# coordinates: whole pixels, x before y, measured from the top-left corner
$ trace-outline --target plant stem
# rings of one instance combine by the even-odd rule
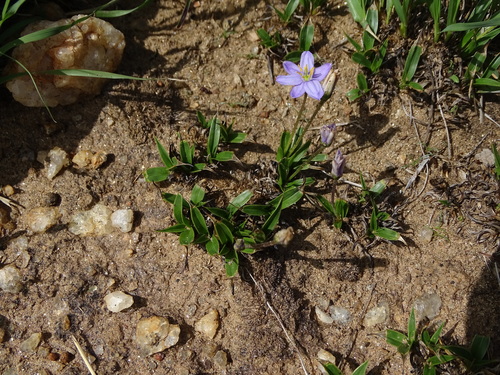
[[[304,94],[304,97],[299,111],[291,134],[295,135],[297,128],[303,113],[305,109],[305,105],[307,97],[307,94]]]

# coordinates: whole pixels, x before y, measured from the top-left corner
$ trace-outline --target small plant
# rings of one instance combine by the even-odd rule
[[[364,74],[360,73],[359,73],[356,78],[357,83],[358,87],[349,91],[346,95],[350,102],[352,102],[358,99],[366,94],[370,91],[367,80]]]
[[[496,178],[499,182],[500,180],[500,154],[497,149],[496,144],[492,144],[492,151],[494,156],[495,164],[495,170],[494,168]]]
[[[388,344],[395,346],[400,354],[404,356],[408,354],[413,348],[417,343],[417,329],[415,317],[414,309],[412,309],[408,322],[407,334],[402,333],[394,330],[388,329],[386,331],[386,340]]]
[[[209,130],[206,149],[204,151],[200,151],[201,155],[197,158],[195,147],[185,140],[181,140],[179,147],[178,158],[174,155],[168,152],[162,144],[156,139],[155,140],[164,167],[156,167],[147,169],[144,174],[146,180],[150,182],[160,182],[166,180],[172,172],[196,173],[205,169],[207,163],[223,162],[232,160],[234,156],[233,151],[219,151],[220,144],[237,143],[241,143],[246,137],[246,133],[237,132],[233,130],[233,124],[228,125],[215,117],[208,122],[200,111],[197,114],[201,127]]]
[[[413,78],[420,60],[421,55],[422,51],[421,47],[415,45],[411,47],[407,57],[402,75],[400,84],[400,88],[404,89],[407,88],[412,88],[419,91],[423,90],[423,87],[418,83],[413,81]]]
[[[329,375],[342,375],[344,374],[335,364],[331,363],[325,363],[327,364],[323,364],[323,367]],[[366,373],[367,368],[368,364],[368,361],[365,361],[365,362],[356,368],[352,373],[352,375],[365,375]]]
[[[485,336],[475,335],[469,347],[455,346],[444,346],[444,348],[460,359],[467,369],[472,372],[475,373],[491,366],[498,364],[500,360],[492,360],[486,359],[488,350],[490,343],[490,338]]]

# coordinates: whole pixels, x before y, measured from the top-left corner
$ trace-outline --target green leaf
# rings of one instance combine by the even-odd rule
[[[239,261],[237,253],[235,251],[235,256],[228,260],[226,257],[225,267],[226,275],[229,277],[233,277],[238,271],[239,265]]]
[[[315,156],[309,161],[312,162],[322,162],[326,160],[327,160],[328,156],[325,154],[319,154]]]
[[[213,255],[219,254],[219,249],[220,249],[218,240],[216,237],[213,237],[206,243],[205,247],[208,253],[208,254]]]
[[[190,209],[190,214],[192,223],[198,234],[205,235],[209,234],[208,229],[205,220],[198,207],[194,206],[193,205]]]
[[[191,244],[194,240],[195,234],[193,228],[187,228],[185,231],[180,234],[179,239],[179,243],[182,245],[187,245]]]
[[[457,32],[470,30],[475,29],[479,29],[487,27],[500,26],[500,17],[496,17],[491,19],[477,22],[462,23],[458,23],[452,24],[446,27],[442,32]]]
[[[477,360],[482,360],[485,356],[489,347],[490,343],[490,338],[486,336],[476,335],[473,339],[470,350],[473,357]]]
[[[427,359],[427,363],[432,367],[444,364],[445,363],[449,362],[455,359],[455,356],[451,355],[442,354],[440,355],[436,355],[431,357]]]
[[[352,374],[353,375],[363,375],[367,372],[366,371],[368,365],[368,361],[366,361],[358,367]]]
[[[301,55],[303,51],[293,51],[285,55],[284,60],[290,61],[296,63],[297,63],[300,61]]]
[[[347,4],[350,12],[354,20],[358,23],[365,27],[366,23],[366,19],[365,2],[361,0],[347,0]]]
[[[313,40],[314,34],[314,25],[310,23],[309,23],[305,25],[304,25],[301,30],[299,36],[299,47],[301,51],[309,51]]]
[[[231,216],[235,214],[237,210],[238,210],[242,207],[250,200],[254,193],[250,190],[245,190],[230,202],[227,208],[227,209]]]
[[[216,207],[205,207],[205,209],[209,211],[212,214],[217,217],[229,220],[230,219],[230,215],[228,211],[224,209]]]
[[[155,140],[160,157],[165,166],[170,169],[175,166],[177,165],[177,161],[175,158],[171,158],[169,154],[164,147],[158,140],[156,137]]]
[[[408,87],[409,87],[415,90],[419,91],[423,91],[423,88],[419,83],[412,81],[408,83]]]
[[[409,319],[408,324],[408,337],[410,348],[415,343],[417,338],[416,323],[414,308],[412,308]]]
[[[192,189],[190,201],[196,206],[200,204],[203,200],[205,195],[205,192],[202,187],[200,187],[197,183]]]
[[[380,180],[369,190],[370,192],[376,195],[380,195],[385,189],[387,185],[387,184],[385,180]]]
[[[281,198],[275,208],[264,223],[261,228],[261,230],[268,234],[274,230],[279,221],[280,215],[281,215],[282,207],[281,209],[283,199],[281,195]]]
[[[213,118],[210,122],[210,127],[208,139],[207,144],[207,151],[210,159],[211,158],[215,158],[217,155],[217,151],[219,143],[220,137],[220,126],[216,118]]]
[[[223,151],[221,152],[220,152],[216,155],[215,160],[222,162],[229,161],[233,159],[234,153],[231,151]]]
[[[95,14],[95,17],[102,18],[112,18],[121,17],[132,13],[139,10],[147,5],[154,0],[145,0],[143,3],[136,7],[131,9],[125,10],[96,10],[94,14]],[[111,1],[107,4],[111,4],[115,2],[114,1]]]
[[[422,51],[421,47],[415,45],[411,47],[407,57],[402,75],[402,80],[403,84],[407,84],[412,81],[418,65]]]
[[[498,79],[486,78],[478,78],[473,81],[473,85],[478,89],[478,93],[490,93],[499,92],[500,90],[500,82]]]
[[[144,173],[144,177],[146,181],[151,182],[160,182],[166,180],[170,174],[170,170],[168,168],[164,167],[153,167],[155,168],[150,168],[145,171]]]
[[[289,1],[286,8],[285,9],[284,14],[284,18],[281,19],[285,22],[289,22],[292,16],[299,4],[299,0],[289,0]]]
[[[203,128],[208,128],[208,124],[204,115],[199,111],[196,112],[196,113],[198,121]]]
[[[253,216],[266,216],[270,214],[273,211],[274,207],[270,205],[252,204],[254,205],[247,205],[243,207],[241,209],[245,214]]]
[[[436,331],[430,338],[429,340],[430,344],[435,345],[438,343],[439,339],[440,336],[445,324],[445,322],[442,322]]]
[[[317,195],[316,198],[326,211],[330,213],[331,215],[336,216],[336,212],[331,202],[324,197],[320,195]]]
[[[325,363],[327,364],[322,364],[324,369],[327,371],[328,375],[343,375],[341,371],[335,364],[331,363]]]
[[[222,245],[223,244],[233,244],[234,242],[234,238],[232,233],[228,226],[221,222],[216,222],[214,228],[215,226],[215,231]]]
[[[391,229],[382,227],[377,228],[372,230],[372,234],[378,237],[391,241],[396,241],[401,239],[401,237],[399,233]]]
[[[362,96],[363,94],[360,89],[355,88],[357,89],[353,89],[347,92],[346,95],[349,101],[352,102],[356,100]]]
[[[494,155],[495,167],[494,172],[495,170],[496,179],[500,181],[500,155],[497,149],[496,144],[492,144],[492,151]]]
[[[397,331],[389,329],[387,329],[386,332],[386,341],[387,343],[396,347],[406,344],[406,343],[408,339],[406,335]]]
[[[281,204],[281,209],[285,209],[291,206],[297,202],[302,198],[303,194],[303,192],[298,189],[294,187],[285,191],[282,195],[283,198]]]
[[[174,212],[174,217],[178,223],[182,223],[183,224],[188,225],[189,223],[184,216],[183,211],[183,206],[184,208],[183,202],[184,200],[182,196],[183,195],[177,194],[174,201],[174,207],[173,214]]]
[[[185,141],[181,141],[180,144],[180,154],[181,160],[183,163],[190,164],[190,166],[193,162],[194,154],[195,147],[190,145],[189,142]]]

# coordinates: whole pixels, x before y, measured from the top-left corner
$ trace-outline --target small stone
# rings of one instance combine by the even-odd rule
[[[107,207],[101,204],[96,204],[91,210],[78,212],[72,217],[68,226],[68,230],[73,234],[82,236],[93,235],[105,235],[110,233],[114,230],[111,224],[111,217],[112,211]]]
[[[118,228],[122,232],[126,233],[132,230],[134,214],[132,210],[128,209],[119,209],[114,212],[111,216],[111,222],[112,226]]]
[[[346,309],[342,307],[335,306],[331,306],[329,309],[331,317],[332,317],[334,322],[336,322],[340,324],[344,324],[348,323],[351,319],[351,315],[349,311]]]
[[[180,333],[180,328],[178,325],[170,324],[167,318],[157,316],[153,316],[148,318],[144,318],[139,321],[136,328],[136,342],[143,355],[148,356],[162,351],[176,344],[178,341]]]
[[[0,344],[5,341],[6,336],[6,332],[4,328],[0,327]]]
[[[15,192],[14,188],[10,185],[6,185],[2,187],[3,194],[8,197],[13,196]]]
[[[91,151],[87,150],[80,150],[80,151],[76,153],[74,157],[72,159],[72,163],[76,165],[77,167],[82,169],[90,165],[91,164],[91,160],[93,155]]]
[[[104,298],[107,308],[112,312],[119,312],[132,306],[134,302],[133,297],[121,291],[116,291],[106,295]]]
[[[20,344],[20,349],[24,352],[32,353],[36,351],[36,349],[40,343],[42,338],[42,333],[34,333],[27,339]]]
[[[334,355],[326,350],[322,349],[321,348],[318,352],[317,357],[322,361],[328,362],[334,364],[336,363],[336,359]]]
[[[51,181],[61,170],[61,169],[69,164],[69,160],[66,151],[65,151],[58,147],[51,149],[48,154],[49,162],[47,169],[47,176]]]
[[[209,339],[213,339],[219,326],[219,314],[217,310],[213,309],[200,319],[200,320],[195,323],[195,330],[200,333],[204,335]]]
[[[385,322],[389,314],[389,307],[386,302],[382,302],[375,307],[367,311],[364,319],[364,323],[365,327],[372,327],[378,324]]]
[[[325,324],[332,324],[334,320],[331,316],[316,306],[315,308],[315,312],[317,317],[319,321]]]
[[[475,158],[486,167],[492,167],[495,165],[495,161],[493,152],[488,148],[483,149],[480,153],[478,153]]]
[[[419,233],[419,236],[423,242],[428,243],[430,243],[432,239],[434,233],[433,229],[426,226],[421,229]]]
[[[63,351],[60,355],[59,360],[61,364],[67,364],[73,360],[74,359],[74,355],[66,351]]]
[[[0,269],[0,288],[6,292],[13,293],[17,293],[21,291],[23,286],[22,281],[22,276],[19,270],[13,266],[9,265]]]
[[[226,368],[227,364],[227,354],[222,350],[218,350],[215,354],[213,358],[214,364],[218,367],[222,369]]]
[[[66,331],[68,331],[71,327],[71,323],[70,319],[68,315],[64,315],[61,322],[61,328]]]
[[[50,352],[47,357],[48,360],[53,361],[58,361],[60,357],[60,355],[58,353]]]
[[[90,166],[94,169],[97,169],[107,161],[107,155],[106,153],[102,151],[98,151],[92,155],[91,160]]]
[[[26,224],[32,232],[37,233],[43,233],[47,230],[55,225],[58,221],[60,217],[59,210],[55,207],[38,207],[32,209],[28,211],[25,217]]]
[[[422,296],[415,301],[414,305],[416,318],[420,320],[426,317],[431,320],[438,316],[440,311],[441,305],[441,299],[438,294],[434,293],[427,293]]]

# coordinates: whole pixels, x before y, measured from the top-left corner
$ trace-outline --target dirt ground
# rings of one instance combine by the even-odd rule
[[[413,373],[412,361],[400,357],[384,340],[385,328],[404,330],[414,301],[426,294],[438,294],[442,305],[431,325],[446,321],[447,342],[467,345],[475,334],[492,336],[491,354],[500,354],[500,288],[492,270],[499,247],[498,192],[492,169],[476,156],[500,139],[499,127],[486,118],[482,124],[472,106],[461,105],[456,114],[445,111],[451,142],[449,149],[445,125],[437,110],[429,123],[429,103],[420,96],[390,89],[374,93],[361,103],[350,104],[344,94],[354,87],[358,66],[352,62],[342,43],[345,31],[359,39],[360,32],[343,3],[333,2],[314,19],[317,26],[313,47],[322,62],[331,62],[340,73],[335,93],[319,113],[315,125],[350,122],[339,131],[335,143],[347,156],[346,180],[358,182],[361,171],[370,184],[384,177],[390,186],[383,199],[407,244],[350,240],[347,233],[333,229],[330,220],[306,202],[284,214],[279,226],[294,228],[295,236],[290,246],[272,248],[244,258],[238,275],[227,278],[222,260],[195,246],[180,247],[177,235],[155,232],[174,223],[171,207],[161,200],[161,192],[188,194],[195,182],[226,202],[248,188],[262,189],[283,129],[291,129],[299,102],[290,98],[288,88],[272,84],[265,54],[255,37],[256,28],[280,28],[268,1],[197,1],[184,26],[176,28],[184,2],[157,1],[137,13],[111,22],[125,34],[127,44],[119,73],[156,79],[144,82],[118,81],[108,83],[100,96],[73,105],[54,108],[55,125],[44,109],[27,108],[13,101],[5,87],[0,90],[0,185],[14,187],[12,198],[21,208],[6,208],[12,220],[2,229],[0,264],[13,264],[21,271],[24,286],[19,294],[0,291],[0,374],[83,374],[87,371],[72,342],[71,334],[94,356],[93,366],[98,374],[318,374],[317,353],[322,348],[332,353],[348,374],[361,363],[369,359],[369,375]],[[142,173],[148,168],[161,165],[153,137],[168,145],[177,145],[179,138],[197,140],[196,112],[234,122],[235,129],[248,133],[247,141],[233,149],[242,163],[228,163],[215,172],[205,172],[191,179],[176,177],[158,186],[145,182]],[[77,211],[90,209],[98,202],[112,209],[131,208],[135,216],[132,232],[79,237],[68,231],[68,222]],[[134,334],[139,319],[155,315],[165,317],[182,328],[179,343],[156,356],[141,356]],[[73,155],[80,150],[103,151],[109,160],[97,170],[67,167],[51,181],[36,155],[57,146]],[[58,224],[43,234],[27,231],[26,214],[32,208],[57,204],[61,215]],[[353,317],[346,323],[319,323],[314,308],[326,308],[329,303],[347,309]],[[117,314],[107,310],[103,296],[118,289],[134,296],[134,306]],[[220,326],[212,340],[194,330],[195,323],[213,308],[220,314]],[[385,322],[370,327],[363,321],[367,311],[381,304],[390,307]],[[420,138],[428,136],[430,160],[410,187],[406,187],[421,160]],[[19,345],[34,333],[42,333],[42,341],[35,351],[22,351]],[[493,97],[486,100],[486,113],[498,122],[500,110]],[[51,360],[48,353],[71,353],[69,361]],[[342,184],[341,194],[351,200],[357,190]],[[393,70],[380,74],[383,80],[398,79]],[[213,358],[221,350],[227,355],[227,365]],[[28,238],[28,248],[20,250],[16,239]],[[462,374],[460,367],[450,366],[444,373]],[[274,62],[275,74],[284,74],[280,62]],[[430,57],[426,69],[436,67]],[[412,124],[409,113],[419,120]],[[393,47],[393,60],[399,59]]]

